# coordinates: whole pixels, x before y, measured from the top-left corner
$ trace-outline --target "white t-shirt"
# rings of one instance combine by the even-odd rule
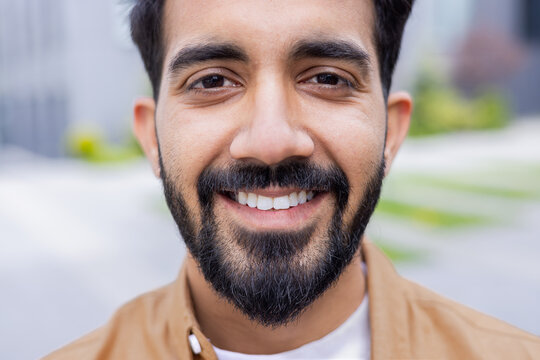
[[[369,309],[367,292],[362,302],[352,315],[341,325],[336,329],[322,338],[302,346],[296,349],[276,354],[268,355],[253,355],[233,352],[220,349],[214,346],[215,351],[219,360],[276,360],[321,359],[328,360],[347,359],[366,360],[370,359],[370,333],[368,309]]]

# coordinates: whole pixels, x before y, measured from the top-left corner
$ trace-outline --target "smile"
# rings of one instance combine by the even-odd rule
[[[275,210],[284,210],[304,204],[310,201],[315,197],[317,193],[311,190],[302,190],[300,191],[293,191],[287,194],[276,196],[270,196],[270,194],[264,195],[253,192],[248,192],[240,191],[236,193],[230,192],[226,193],[231,199],[242,205],[245,205],[251,208],[255,208],[266,211]]]
[[[227,191],[219,193],[220,204],[224,206],[225,216],[233,219],[244,227],[253,230],[298,230],[313,222],[317,217],[321,216],[322,205],[328,197],[329,192],[303,189],[265,188],[245,191]]]

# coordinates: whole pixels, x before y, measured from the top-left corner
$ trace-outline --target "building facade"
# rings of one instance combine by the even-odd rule
[[[91,124],[103,130],[107,137],[113,141],[124,137],[129,130],[133,98],[139,94],[148,93],[149,88],[139,56],[129,37],[126,16],[130,3],[110,0],[76,1],[64,0],[0,0],[0,146],[15,145],[43,155],[55,157],[66,154],[66,133],[72,128],[82,124]]]

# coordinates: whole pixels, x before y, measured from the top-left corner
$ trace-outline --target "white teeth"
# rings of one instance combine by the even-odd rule
[[[316,194],[312,191],[306,192],[303,190],[299,192],[293,192],[288,195],[273,198],[253,193],[248,193],[240,191],[236,194],[235,198],[238,203],[242,205],[246,205],[252,208],[256,208],[260,210],[269,210],[273,209],[278,210],[283,210],[303,204],[313,199]]]
[[[260,210],[268,210],[272,209],[273,205],[273,200],[271,197],[267,197],[260,195],[258,197],[257,204],[257,208]]]
[[[298,204],[298,194],[295,192],[294,192],[289,195],[289,205],[292,206],[297,206]]]
[[[253,193],[249,193],[247,197],[247,205],[252,208],[258,207],[257,206],[257,201],[258,203],[257,196],[257,195]]]
[[[240,204],[245,205],[247,204],[248,196],[248,194],[244,192],[239,192],[238,195],[237,200]]]
[[[300,191],[298,195],[298,203],[300,204],[304,204],[307,200],[307,195],[305,191]]]
[[[279,197],[273,199],[273,205],[274,209],[278,210],[283,209],[287,209],[290,207],[289,200],[289,196],[287,195]]]

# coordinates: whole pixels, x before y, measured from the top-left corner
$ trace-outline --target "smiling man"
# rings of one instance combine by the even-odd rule
[[[406,93],[389,93],[392,74],[399,51],[402,32],[412,6],[412,0],[229,0],[190,1],[186,0],[138,0],[131,13],[132,37],[138,46],[153,86],[154,98],[137,100],[134,111],[135,132],[157,176],[162,179],[166,200],[189,251],[176,283],[142,296],[121,308],[107,325],[53,354],[50,358],[189,359],[273,359],[524,358],[539,352],[538,338],[445,299],[399,277],[385,257],[362,236],[378,200],[382,182],[408,130],[412,101]]]

